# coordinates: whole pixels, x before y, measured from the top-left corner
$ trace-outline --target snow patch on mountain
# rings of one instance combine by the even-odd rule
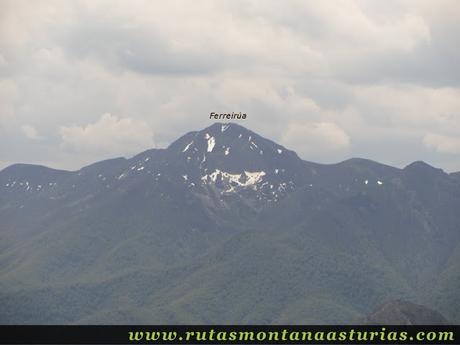
[[[247,187],[252,186],[260,182],[266,174],[264,171],[253,171],[255,172],[245,171],[240,174],[234,174],[216,169],[212,173],[202,176],[201,179],[204,184],[209,182],[216,183],[219,179],[225,184],[242,187]]]
[[[190,143],[186,145],[186,146],[183,150],[182,152],[186,152],[193,143],[193,141],[190,142]]]
[[[208,143],[207,152],[212,152],[214,148],[216,141],[214,137],[209,137],[208,139]]]

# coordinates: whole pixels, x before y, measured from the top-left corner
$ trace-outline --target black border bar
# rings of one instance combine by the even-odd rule
[[[460,344],[460,325],[395,326],[333,325],[242,325],[183,325],[171,326],[149,325],[89,326],[50,326],[12,325],[10,326],[0,326],[0,344]],[[302,339],[302,332],[309,332],[313,339]],[[170,340],[162,338],[163,334],[167,336],[174,333],[169,332],[175,332],[175,338]],[[422,331],[426,340],[416,340]],[[186,339],[187,332],[194,332],[194,337]],[[237,332],[235,339],[230,336],[231,332]],[[271,339],[263,334],[271,332]],[[279,334],[278,339],[274,339],[273,333]],[[376,332],[370,341],[370,332]],[[162,337],[151,339],[155,334]],[[451,335],[440,340],[439,336],[444,336]],[[246,337],[243,341],[241,337],[242,333]],[[343,334],[348,336],[343,340]],[[367,339],[362,339],[365,333]],[[202,336],[196,339],[197,334]],[[335,331],[335,341],[333,336]]]

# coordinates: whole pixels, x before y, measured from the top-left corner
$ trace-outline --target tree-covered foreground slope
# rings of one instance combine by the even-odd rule
[[[439,311],[452,322],[460,323],[460,180],[457,174],[448,174],[419,161],[400,169],[361,159],[353,159],[329,166],[303,161],[295,153],[236,124],[215,124],[203,130],[187,133],[165,149],[148,150],[130,159],[119,158],[96,163],[73,172],[30,165],[12,165],[0,173],[0,323],[285,323],[353,323],[387,300],[402,299],[418,303]]]

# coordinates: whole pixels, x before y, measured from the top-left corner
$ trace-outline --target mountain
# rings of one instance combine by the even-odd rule
[[[302,160],[292,151],[238,125],[217,123],[200,131],[189,132],[164,149],[148,150],[128,159],[118,158],[95,163],[76,171],[62,171],[34,165],[17,164],[0,171],[0,323],[66,323],[209,323],[263,323],[351,323],[386,301],[403,299],[438,310],[453,322],[460,323],[460,179],[419,161],[399,169],[368,160],[355,158],[336,164],[325,165]]]
[[[394,301],[389,301],[379,306],[370,314],[365,318],[363,323],[371,325],[448,325],[449,323],[444,316],[443,316],[438,312],[417,304],[399,300],[392,300]]]

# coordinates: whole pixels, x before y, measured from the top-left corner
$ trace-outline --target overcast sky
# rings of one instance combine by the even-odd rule
[[[460,169],[460,1],[339,1],[73,1],[0,1],[0,168],[19,162],[42,164],[58,168],[75,169],[98,160],[119,156],[130,156],[148,148],[165,147],[184,133],[211,125],[210,112],[246,112],[249,118],[240,124],[293,150],[306,160],[330,163],[354,157],[363,157],[400,167],[418,159],[451,172]]]

